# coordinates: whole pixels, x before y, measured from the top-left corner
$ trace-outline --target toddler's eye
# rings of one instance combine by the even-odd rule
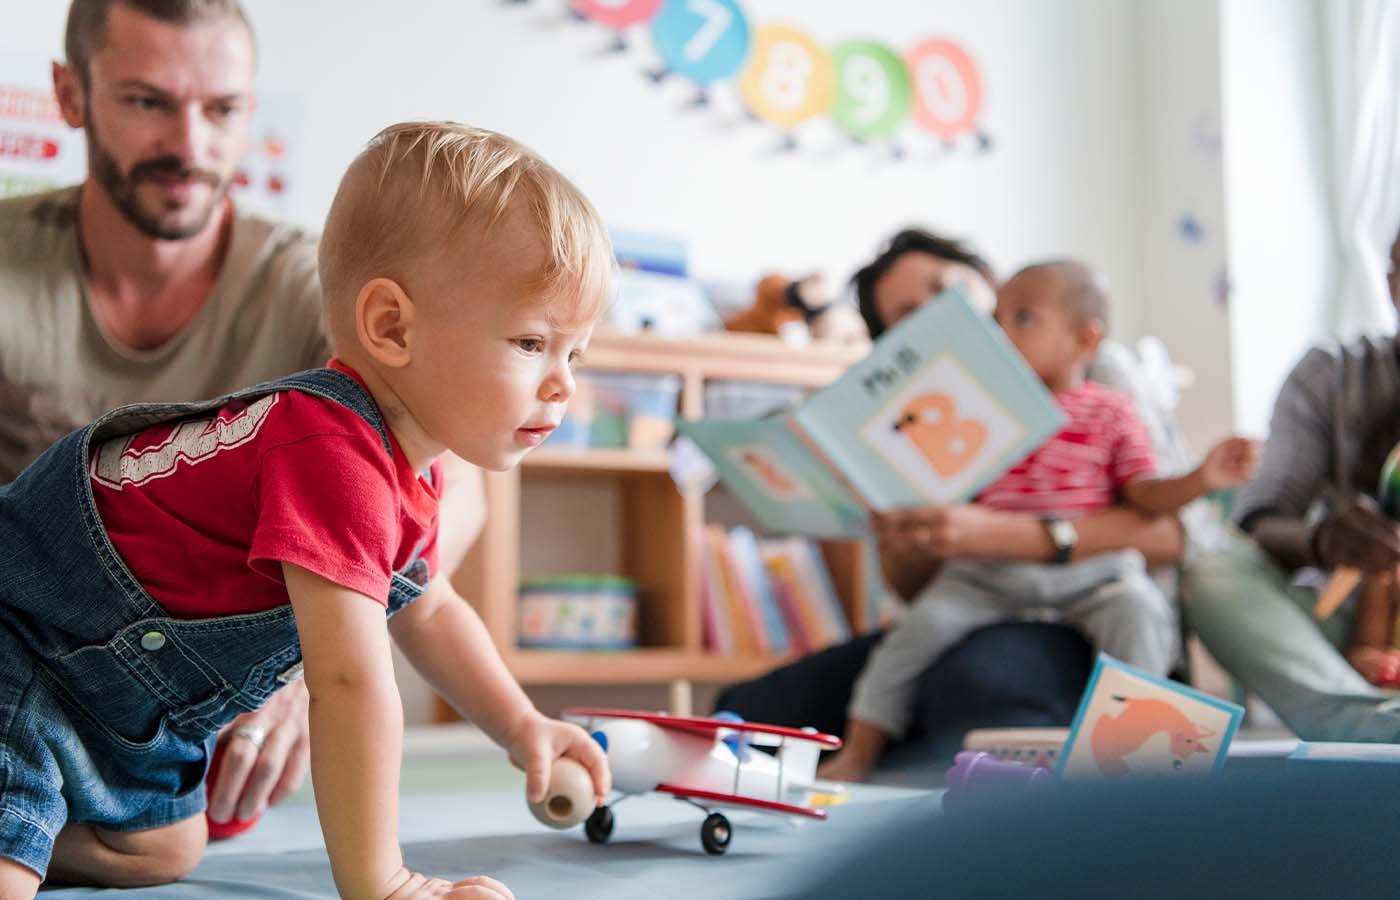
[[[582,361],[582,352],[575,350],[570,353],[569,360],[570,369],[577,367]]]
[[[528,353],[537,353],[542,351],[544,343],[542,339],[536,338],[516,338],[515,342],[519,348]]]

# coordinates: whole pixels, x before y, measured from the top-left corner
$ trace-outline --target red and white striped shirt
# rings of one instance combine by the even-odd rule
[[[1122,488],[1136,481],[1157,476],[1157,468],[1149,436],[1127,397],[1091,381],[1076,390],[1054,394],[1069,422],[1056,435],[982,491],[975,502],[998,510],[1070,517],[1120,504]]]

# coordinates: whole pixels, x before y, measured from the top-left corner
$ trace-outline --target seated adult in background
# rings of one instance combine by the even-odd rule
[[[916,685],[909,755],[943,755],[960,745],[964,732],[976,727],[1064,725],[1072,718],[1093,662],[1089,643],[1076,631],[1064,625],[1020,622],[979,629],[922,672]],[[1075,519],[1046,521],[1035,515],[1000,511],[969,504],[901,510],[875,517],[873,524],[885,581],[902,600],[912,601],[930,584],[943,561],[990,559],[1065,562],[1131,548],[1140,551],[1150,566],[1179,562],[1185,544],[1177,519],[1114,508]],[[966,287],[971,298],[994,298],[990,266],[961,243],[912,228],[896,235],[877,258],[853,276],[859,307],[874,338],[954,283]],[[733,711],[747,718],[844,734],[853,683],[882,634],[877,631],[802,659],[750,682],[731,686],[720,694],[715,708]]]
[[[8,482],[56,439],[110,408],[135,401],[193,401],[325,363],[329,356],[321,324],[315,240],[299,230],[238,212],[227,193],[246,146],[254,100],[254,44],[249,24],[237,0],[73,0],[65,34],[66,64],[54,64],[54,89],[65,121],[86,133],[89,175],[79,187],[0,201],[0,293],[5,305],[0,321],[0,482]],[[304,780],[308,764],[306,689],[297,682],[276,694],[263,709],[238,718],[220,737],[225,757],[211,784],[210,821],[247,820],[291,794]],[[439,546],[445,568],[460,559],[479,525],[482,506],[477,472],[459,463],[451,473]]]
[[[1256,481],[1241,491],[1233,514],[1243,533],[1225,549],[1184,568],[1181,585],[1182,612],[1209,650],[1249,690],[1263,700],[1303,739],[1400,742],[1400,696],[1374,687],[1341,653],[1356,617],[1355,599],[1320,623],[1313,614],[1320,574],[1345,566],[1383,578],[1400,564],[1400,526],[1384,517],[1373,500],[1385,458],[1400,439],[1400,335],[1385,335],[1314,348],[1291,371],[1276,399]],[[1400,237],[1398,233],[1392,249],[1388,285],[1392,300],[1400,310]],[[1356,658],[1354,662],[1375,678],[1387,660]]]

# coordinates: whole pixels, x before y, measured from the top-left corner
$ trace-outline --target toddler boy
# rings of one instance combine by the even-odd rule
[[[328,365],[204,403],[122,407],[57,443],[0,495],[0,731],[0,897],[33,897],[40,880],[127,887],[181,879],[199,861],[206,840],[201,781],[219,727],[304,673],[310,696],[312,770],[318,811],[337,888],[345,898],[512,897],[507,887],[485,876],[450,884],[405,869],[396,833],[402,714],[389,654],[390,636],[433,687],[506,749],[526,774],[528,798],[542,801],[553,760],[568,755],[588,768],[599,798],[611,787],[602,750],[581,729],[540,715],[510,676],[477,615],[437,570],[435,542],[444,450],[494,471],[513,467],[557,425],[574,390],[572,370],[603,307],[612,264],[609,240],[595,210],[571,183],[528,149],[496,133],[447,123],[409,123],[383,130],[352,163],[332,204],[319,252],[324,311],[335,358]]]

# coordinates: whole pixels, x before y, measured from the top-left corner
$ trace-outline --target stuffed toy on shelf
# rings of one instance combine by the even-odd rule
[[[779,335],[789,344],[802,346],[814,339],[844,344],[865,344],[869,342],[868,332],[855,309],[849,303],[832,300],[826,290],[824,277],[818,272],[797,280],[776,273],[765,276],[758,282],[752,305],[726,320],[726,328],[732,331]]]

